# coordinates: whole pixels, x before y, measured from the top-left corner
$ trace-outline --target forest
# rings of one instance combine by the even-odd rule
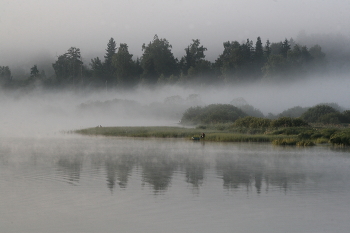
[[[207,48],[198,39],[194,39],[184,50],[184,55],[180,58],[175,58],[172,50],[172,46],[168,40],[155,35],[152,41],[142,45],[142,56],[135,58],[129,52],[128,45],[124,43],[117,44],[113,38],[109,39],[103,58],[95,57],[88,64],[83,63],[80,49],[75,47],[69,48],[66,53],[57,56],[56,60],[52,65],[54,75],[46,76],[45,71],[35,64],[31,67],[29,77],[20,79],[12,76],[10,67],[0,63],[0,86],[5,89],[14,89],[23,88],[30,89],[39,86],[46,89],[58,88],[79,89],[91,88],[110,89],[118,88],[129,89],[141,84],[150,86],[155,85],[171,84],[186,85],[192,84],[199,85],[213,85],[232,84],[262,81],[275,82],[291,81],[304,78],[310,75],[323,74],[327,68],[326,54],[322,50],[321,46],[317,44],[310,47],[296,43],[292,38],[277,42],[267,40],[264,44],[259,36],[254,42],[248,38],[245,42],[231,41],[223,42],[223,51],[214,62],[207,60],[206,55]]]

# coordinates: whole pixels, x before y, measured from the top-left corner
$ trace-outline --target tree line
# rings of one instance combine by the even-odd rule
[[[173,57],[172,46],[167,39],[159,38],[156,34],[151,42],[142,45],[142,56],[135,59],[129,51],[126,43],[117,44],[113,38],[108,41],[106,51],[103,59],[98,57],[91,59],[90,64],[83,64],[80,49],[75,47],[69,48],[66,53],[60,55],[52,65],[55,73],[54,77],[46,77],[45,72],[40,72],[36,64],[31,68],[29,77],[25,80],[17,80],[12,78],[9,66],[0,66],[0,85],[4,87],[19,87],[35,85],[39,83],[46,87],[86,87],[109,88],[130,88],[140,84],[154,85],[159,84],[194,84],[207,85],[229,83],[253,82],[263,80],[274,81],[284,81],[302,78],[311,73],[316,72],[321,73],[325,72],[326,63],[325,54],[319,45],[309,47],[297,44],[293,39],[272,43],[268,39],[264,44],[259,36],[254,43],[248,39],[244,42],[228,41],[223,43],[223,51],[214,62],[207,60],[205,55],[207,48],[202,45],[199,39],[194,39],[184,50],[184,54],[180,59]]]

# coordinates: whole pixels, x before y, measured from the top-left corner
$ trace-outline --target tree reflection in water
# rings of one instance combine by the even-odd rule
[[[74,185],[79,182],[81,169],[82,169],[83,158],[83,154],[76,154],[72,156],[64,156],[60,157],[57,163],[57,170],[62,173],[62,175],[63,179],[67,181],[70,184]]]
[[[107,176],[107,185],[109,189],[110,189],[112,193],[116,182],[117,181],[120,188],[126,188],[128,180],[128,179],[131,175],[132,170],[135,163],[134,158],[135,157],[129,154],[120,154],[122,155],[111,157],[113,156],[109,156],[105,161],[105,165]]]
[[[184,166],[185,170],[186,178],[186,182],[192,184],[193,188],[198,188],[203,184],[204,174],[206,166],[206,164],[203,158],[204,157],[195,156],[197,157],[188,157],[183,161],[182,165]]]
[[[172,176],[177,167],[177,161],[173,157],[164,154],[160,154],[153,150],[153,153],[147,156],[142,156],[139,161],[142,168],[142,180],[143,184],[148,183],[153,187],[155,193],[158,193],[167,190],[171,182]]]
[[[142,185],[146,185],[152,188],[155,194],[165,192],[171,184],[174,173],[179,172],[184,175],[184,181],[191,185],[196,191],[203,185],[205,177],[209,170],[214,171],[223,182],[224,189],[233,190],[244,187],[248,192],[254,188],[259,195],[265,187],[267,193],[270,187],[278,188],[286,192],[295,184],[305,183],[306,176],[301,167],[300,158],[292,156],[288,157],[276,155],[271,156],[266,153],[258,153],[242,152],[242,150],[221,152],[208,156],[206,150],[190,151],[180,151],[170,148],[159,148],[155,146],[152,148],[116,151],[112,147],[99,153],[92,154],[84,153],[69,155],[60,155],[56,161],[56,167],[60,174],[66,182],[75,185],[79,183],[80,175],[83,165],[83,161],[90,159],[91,168],[97,175],[103,169],[106,176],[107,187],[112,193],[117,184],[122,189],[126,189],[134,167],[139,167],[141,172],[141,179]]]
[[[298,164],[288,163],[288,159],[283,158],[284,163],[279,163],[279,158],[275,158],[273,161],[268,161],[265,157],[259,158],[246,158],[234,156],[228,156],[218,157],[216,160],[216,166],[217,172],[222,179],[224,188],[229,189],[237,189],[242,186],[246,187],[247,191],[254,185],[258,194],[260,195],[263,184],[265,183],[267,193],[269,186],[272,186],[280,188],[286,193],[291,184],[297,184],[305,182],[306,176],[297,169]],[[271,167],[271,162],[274,164]]]

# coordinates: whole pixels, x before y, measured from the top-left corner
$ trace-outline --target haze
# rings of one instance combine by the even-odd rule
[[[296,106],[310,107],[319,103],[334,102],[349,110],[350,89],[349,72],[350,31],[348,23],[350,22],[350,2],[346,1],[258,0],[219,0],[215,1],[203,0],[146,0],[142,1],[130,0],[97,0],[27,0],[0,0],[0,66],[9,66],[14,77],[20,72],[27,75],[34,64],[38,64],[39,69],[45,69],[39,65],[45,63],[49,70],[45,70],[48,75],[53,74],[52,64],[59,55],[63,54],[72,46],[80,48],[84,64],[88,65],[93,57],[103,58],[108,41],[112,36],[117,43],[127,43],[134,60],[142,55],[142,44],[150,42],[155,34],[168,40],[171,45],[175,57],[180,58],[184,55],[184,49],[195,39],[200,39],[202,45],[208,48],[205,58],[213,62],[223,50],[223,41],[244,41],[248,38],[255,41],[259,35],[264,43],[268,39],[272,42],[278,42],[292,37],[309,46],[321,44],[323,50],[331,61],[342,59],[342,67],[337,66],[327,77],[309,78],[298,83],[282,85],[256,84],[250,86],[202,87],[189,87],[167,86],[156,90],[139,87],[133,92],[112,92],[74,93],[69,91],[51,93],[39,89],[29,94],[18,91],[11,93],[0,91],[0,106],[4,110],[0,117],[1,127],[0,136],[9,135],[31,135],[44,136],[60,131],[100,125],[107,126],[132,125],[176,125],[181,118],[183,112],[179,111],[174,115],[157,111],[151,113],[143,108],[159,110],[156,106],[163,106],[166,98],[177,96],[189,106],[185,99],[192,95],[198,95],[200,103],[195,104],[228,103],[235,98],[242,97],[250,104],[265,114],[272,113],[277,114],[289,108]],[[96,109],[84,112],[80,108],[82,104],[116,100],[134,100],[137,104],[136,109],[126,109],[122,105],[103,114]]]
[[[54,92],[47,92],[39,89],[33,92],[25,94],[18,92],[0,94],[0,105],[3,110],[0,116],[0,136],[29,136],[44,137],[56,135],[63,131],[99,126],[177,126],[185,110],[191,106],[203,105],[220,103],[229,104],[233,99],[242,97],[251,105],[260,110],[266,115],[270,113],[277,114],[287,109],[295,106],[310,107],[322,103],[337,103],[345,109],[350,109],[349,99],[350,79],[339,79],[334,82],[330,82],[326,79],[320,79],[316,83],[314,79],[304,80],[301,86],[300,83],[280,85],[261,85],[214,87],[199,87],[185,88],[177,86],[164,86],[156,90],[140,87],[133,91],[124,92],[120,91],[75,93],[70,91]],[[197,95],[196,101],[189,101],[190,95]],[[112,104],[108,104],[100,105],[108,102]]]
[[[136,57],[142,54],[141,47],[143,43],[148,43],[156,33],[161,38],[165,38],[172,44],[175,57],[181,57],[184,53],[184,48],[191,43],[191,39],[200,39],[202,44],[208,48],[207,59],[215,60],[222,51],[222,43],[226,41],[242,41],[248,38],[254,40],[260,36],[264,42],[268,39],[275,42],[297,36],[299,32],[303,30],[309,34],[328,33],[336,34],[340,33],[349,38],[350,34],[348,23],[350,20],[350,2],[338,0],[334,1],[272,0],[220,0],[216,1],[204,0],[146,0],[142,1],[130,0],[104,0],[100,1],[90,0],[32,0],[28,1],[16,0],[0,0],[0,64],[5,65],[35,57],[38,53],[45,54],[44,59],[55,57],[62,54],[72,46],[80,48],[86,64],[90,62],[89,58],[103,55],[109,38],[113,37],[117,43],[128,43],[130,52]]]

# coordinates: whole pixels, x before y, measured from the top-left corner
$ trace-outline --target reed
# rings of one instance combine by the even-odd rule
[[[76,133],[86,135],[96,135],[107,136],[142,137],[148,137],[169,138],[184,138],[188,137],[189,138],[195,135],[200,135],[203,131],[199,129],[194,129],[175,127],[96,127],[94,128],[90,128],[73,131]]]
[[[312,146],[316,144],[322,144],[330,142],[334,145],[350,145],[350,130],[346,129],[342,130],[336,129],[322,129],[298,128],[287,128],[277,129],[270,131],[262,131],[250,129],[249,131],[241,130],[238,128],[233,128],[231,124],[224,127],[217,127],[218,126],[223,126],[225,125],[216,125],[216,127],[213,126],[193,128],[171,127],[99,127],[90,128],[73,131],[75,133],[86,135],[117,136],[120,137],[144,137],[167,138],[181,138],[190,139],[193,137],[199,137],[205,131],[206,136],[203,140],[217,142],[270,142],[275,145],[287,145],[308,146]]]
[[[206,134],[206,136],[205,140],[209,141],[224,142],[268,142],[272,141],[275,137],[274,136],[264,135],[251,135],[247,134],[227,133],[223,133],[220,132],[216,133]]]

